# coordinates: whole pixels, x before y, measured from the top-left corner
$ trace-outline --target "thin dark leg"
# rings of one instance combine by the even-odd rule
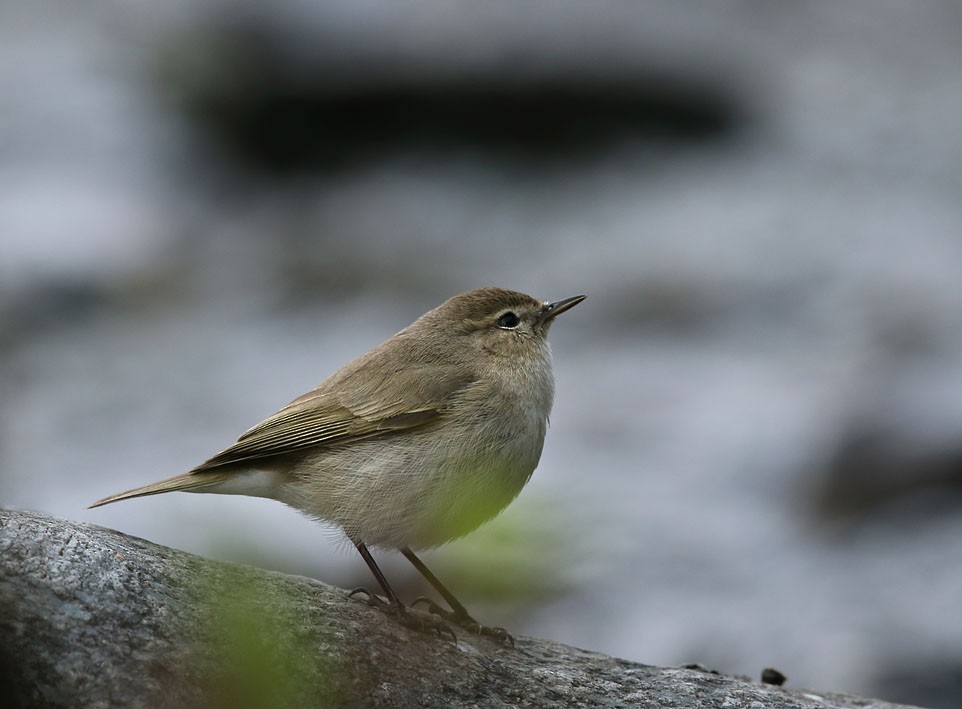
[[[404,607],[396,594],[391,587],[383,573],[377,565],[366,546],[363,542],[356,542],[355,545],[357,549],[380,585],[391,604],[400,607]]]
[[[410,561],[419,572],[438,592],[444,599],[457,616],[469,620],[473,620],[467,610],[413,552],[410,548],[404,548],[400,550],[405,557]]]
[[[458,642],[454,632],[442,621],[438,619],[426,619],[408,613],[397,595],[391,587],[383,573],[377,565],[366,546],[363,542],[356,542],[355,546],[381,587],[388,599],[387,604],[363,588],[356,589],[348,595],[352,596],[359,593],[363,593],[368,596],[368,604],[373,605],[378,605],[385,611],[390,613],[406,626],[422,631],[426,630],[435,632],[440,636],[447,634],[453,641]]]
[[[502,628],[495,628],[483,626],[470,616],[467,610],[413,552],[410,548],[401,548],[401,552],[441,595],[452,610],[448,611],[440,607],[430,599],[420,598],[414,601],[413,605],[425,602],[430,612],[467,629],[471,632],[496,638],[503,642],[507,642],[513,647],[515,643],[513,637]]]

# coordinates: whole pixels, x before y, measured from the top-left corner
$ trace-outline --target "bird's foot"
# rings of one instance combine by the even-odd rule
[[[429,598],[419,597],[411,605],[424,604],[429,612],[474,634],[490,637],[514,647],[516,641],[504,628],[484,626],[479,623],[466,612],[456,612],[443,608]]]
[[[366,588],[362,587],[358,587],[348,593],[348,598],[353,598],[355,595],[362,594],[368,597],[366,601],[368,605],[373,607],[388,608],[393,606],[393,604],[383,599],[379,596],[373,593]]]
[[[440,637],[448,636],[453,642],[457,643],[457,637],[452,629],[441,619],[419,613],[411,613],[401,602],[390,602],[362,587],[351,591],[347,596],[352,597],[359,594],[364,594],[367,598],[367,605],[376,607],[397,620],[405,627],[421,632],[434,632]]]
[[[416,612],[411,612],[403,606],[399,606],[396,616],[400,623],[406,627],[421,632],[431,632],[435,633],[440,637],[447,637],[457,645],[457,636],[448,624],[442,619]]]

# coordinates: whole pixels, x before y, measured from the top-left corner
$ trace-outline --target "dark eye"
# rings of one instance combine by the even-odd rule
[[[518,326],[520,322],[519,317],[513,312],[509,311],[501,315],[498,319],[497,324],[499,328],[512,329]]]

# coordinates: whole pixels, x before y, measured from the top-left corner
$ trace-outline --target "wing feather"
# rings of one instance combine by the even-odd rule
[[[346,444],[363,439],[427,425],[443,416],[452,400],[475,380],[469,371],[453,362],[438,361],[428,357],[412,343],[399,348],[397,340],[390,356],[379,347],[347,365],[315,389],[299,397],[272,416],[248,430],[234,444],[195,468],[191,472],[209,471],[227,465],[277,456],[310,448]]]

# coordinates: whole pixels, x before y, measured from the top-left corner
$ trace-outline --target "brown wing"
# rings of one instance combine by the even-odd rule
[[[298,398],[272,416],[245,432],[236,443],[195,468],[191,472],[207,471],[229,464],[271,457],[313,447],[344,444],[392,432],[426,425],[442,416],[451,400],[474,381],[474,377],[464,368],[418,349],[415,343],[398,342],[397,335],[390,350],[383,345],[348,364],[315,389]]]
[[[234,463],[284,454],[307,448],[328,445],[343,444],[392,431],[423,425],[439,417],[440,413],[436,408],[397,414],[378,419],[361,418],[335,401],[319,402],[315,400],[309,405],[290,409],[286,408],[249,431],[236,443],[195,468],[192,472],[198,472]]]

